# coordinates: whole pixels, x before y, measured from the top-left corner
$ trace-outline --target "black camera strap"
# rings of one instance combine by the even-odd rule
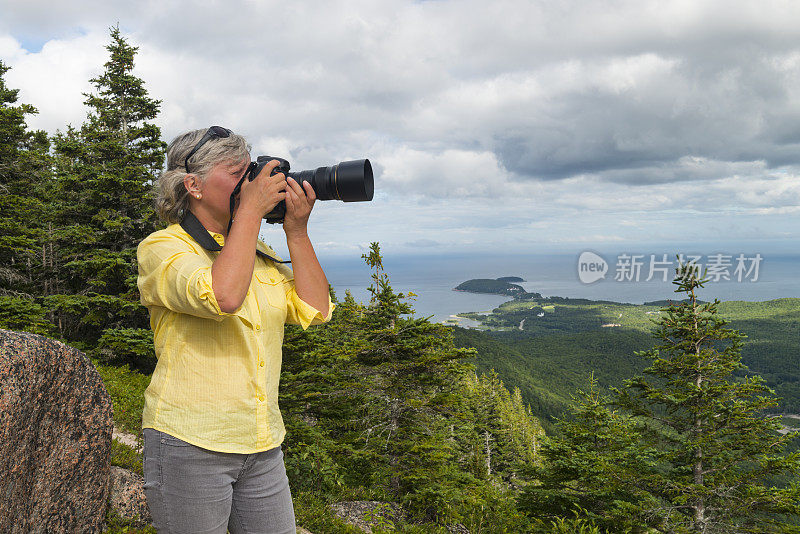
[[[251,162],[246,170],[244,174],[235,187],[229,198],[229,209],[230,217],[227,232],[229,233],[232,225],[236,198],[240,193],[243,182],[247,179],[251,182],[255,177],[254,173],[258,165],[256,162]]]
[[[214,251],[222,251],[222,246],[217,243],[195,215],[190,211],[187,212],[180,224],[183,229],[202,247],[207,250]],[[256,254],[275,263],[291,263],[291,260],[279,260],[257,249]]]

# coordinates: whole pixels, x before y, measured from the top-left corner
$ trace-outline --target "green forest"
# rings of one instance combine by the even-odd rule
[[[704,277],[689,265],[675,272],[676,299],[667,305],[637,306],[527,294],[483,318],[484,330],[464,330],[415,317],[409,296],[395,291],[383,266],[378,242],[362,257],[373,273],[368,303],[330,289],[337,306],[329,323],[308,329],[286,325],[279,401],[288,433],[283,445],[298,523],[316,534],[359,532],[334,514],[329,504],[353,499],[384,502],[387,513],[366,517],[374,532],[567,533],[800,532],[800,452],[772,413],[800,408],[797,370],[799,301],[791,298],[763,303],[703,302],[696,296]],[[90,80],[94,91],[85,94],[86,120],[53,135],[28,129],[27,118],[37,111],[4,83],[8,67],[0,62],[0,328],[34,333],[62,341],[85,352],[100,373],[113,402],[115,427],[141,437],[143,394],[156,363],[148,317],[137,292],[136,246],[145,236],[162,227],[153,210],[153,187],[163,167],[166,143],[154,122],[162,107],[135,74],[136,49],[113,27],[102,74]],[[114,440],[111,463],[142,474],[141,455]],[[155,532],[134,528],[109,511],[108,532]]]
[[[477,367],[483,373],[493,368],[503,379],[521,389],[524,401],[529,404],[548,430],[552,421],[566,412],[571,404],[571,395],[586,384],[591,373],[602,387],[621,386],[624,379],[642,371],[647,363],[633,353],[651,344],[656,320],[663,315],[662,308],[668,301],[655,305],[648,303],[642,305],[570,299],[541,298],[528,300],[528,294],[523,298],[505,302],[489,315],[470,313],[458,314],[482,322],[478,329],[456,329],[456,345],[478,348]],[[735,373],[737,377],[759,374],[780,399],[775,412],[800,414],[800,298],[783,298],[764,302],[725,301],[719,304],[719,312],[733,327],[748,337],[742,348],[742,361],[748,367]]]

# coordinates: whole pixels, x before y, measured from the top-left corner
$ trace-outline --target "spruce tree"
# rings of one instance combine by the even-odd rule
[[[49,196],[47,191],[51,176],[48,138],[44,131],[29,131],[26,124],[26,116],[37,112],[33,105],[17,104],[19,91],[6,86],[4,77],[10,68],[0,61],[0,328],[23,330],[46,334],[53,329],[38,298],[48,293],[50,280],[48,268],[52,261],[51,250],[47,245],[48,230],[52,229],[48,208]]]
[[[507,389],[495,370],[491,369],[487,375],[468,377],[464,393],[469,399],[474,423],[473,448],[475,452],[475,475],[486,480],[494,476],[513,484],[523,477],[525,471],[540,463],[539,452],[540,443],[545,433],[539,421],[534,418],[529,407],[524,405],[519,388],[514,388],[513,393]]]
[[[665,529],[683,529],[697,533],[775,532],[787,526],[785,515],[800,515],[800,488],[794,484],[784,488],[771,487],[771,477],[787,474],[796,477],[800,472],[800,453],[785,454],[790,435],[780,435],[778,419],[763,416],[778,403],[760,376],[739,376],[746,368],[741,361],[742,333],[726,327],[727,322],[718,315],[719,301],[700,303],[695,292],[708,281],[700,277],[697,265],[679,265],[674,283],[687,298],[666,308],[655,335],[662,343],[640,355],[652,361],[644,375],[627,381],[624,390],[618,392],[617,404],[647,423],[659,452],[657,460],[660,468],[650,481],[652,494],[660,499],[663,505],[646,513],[660,517]]]
[[[385,271],[377,242],[363,258],[373,270],[370,303],[357,303],[349,293],[338,303],[330,323],[303,331],[296,327],[287,327],[284,340],[280,400],[286,426],[287,468],[293,486],[310,492],[336,493],[347,488],[364,499],[403,502],[421,518],[449,524],[456,521],[486,525],[485,521],[505,525],[525,523],[525,519],[514,511],[514,500],[508,497],[516,466],[511,457],[518,451],[523,459],[531,455],[542,430],[516,393],[511,395],[499,381],[475,377],[475,368],[468,360],[475,352],[454,347],[451,328],[414,315],[406,294],[395,292]],[[486,461],[478,457],[486,449],[474,445],[485,437],[487,431],[492,434],[492,451],[497,461],[490,476],[474,467]]]
[[[465,397],[460,395],[462,385],[472,371],[463,360],[472,356],[472,350],[454,348],[451,330],[442,324],[432,323],[425,318],[407,317],[413,310],[403,293],[395,293],[384,270],[378,244],[373,243],[368,254],[362,256],[373,271],[373,284],[368,288],[373,296],[363,315],[368,344],[357,356],[363,374],[359,389],[365,397],[357,421],[387,461],[386,469],[388,489],[430,519],[447,519],[447,514],[459,499],[458,487],[452,483],[460,474],[458,468],[458,445],[454,426],[458,424],[458,414],[466,410]]]
[[[525,488],[519,498],[519,506],[533,517],[550,520],[570,518],[575,514],[591,520],[612,532],[646,532],[648,527],[661,522],[647,517],[642,511],[657,504],[657,499],[649,493],[647,480],[655,467],[655,450],[643,442],[640,424],[631,416],[613,408],[611,399],[599,392],[596,380],[591,376],[588,390],[579,392],[571,412],[556,423],[557,433],[544,439],[541,449],[542,463],[533,466],[529,475],[535,482]]]
[[[60,334],[105,360],[128,363],[144,371],[152,370],[153,358],[147,312],[140,306],[136,282],[136,247],[141,240],[158,227],[152,200],[153,186],[163,165],[166,145],[160,138],[160,128],[149,122],[157,116],[160,102],[149,97],[142,80],[133,74],[136,47],[130,46],[117,27],[110,30],[111,42],[106,48],[111,53],[101,75],[91,79],[96,92],[84,95],[90,113],[79,130],[71,127],[55,136],[57,180],[57,221],[59,228],[57,243],[59,269],[58,294],[49,298]]]
[[[800,488],[796,482],[800,469],[800,454],[785,451],[792,434],[780,435],[778,420],[764,415],[778,402],[759,376],[748,375],[740,357],[744,334],[726,327],[727,322],[717,314],[719,301],[700,303],[695,292],[705,284],[694,265],[680,265],[674,283],[687,298],[662,309],[655,336],[661,343],[650,350],[637,353],[651,362],[644,375],[627,380],[623,389],[613,389],[614,397],[610,404],[591,395],[583,404],[575,421],[563,423],[564,434],[543,447],[547,467],[538,474],[543,483],[529,487],[520,505],[531,513],[539,513],[548,505],[563,513],[584,512],[619,531],[653,528],[659,532],[735,533],[788,532],[795,528],[800,514]],[[772,483],[782,475],[795,482],[778,487]],[[609,411],[612,405],[624,413]]]

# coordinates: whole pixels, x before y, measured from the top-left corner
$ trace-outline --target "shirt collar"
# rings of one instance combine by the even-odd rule
[[[223,235],[218,233],[209,231],[210,232],[208,232],[211,236],[220,246],[224,246],[224,243],[225,239]]]

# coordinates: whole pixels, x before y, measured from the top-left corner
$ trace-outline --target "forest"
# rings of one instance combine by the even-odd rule
[[[797,358],[797,303],[791,299],[762,306],[700,301],[695,294],[704,277],[689,265],[675,272],[676,300],[648,314],[581,299],[541,299],[535,294],[492,317],[497,332],[466,331],[413,316],[409,296],[395,292],[383,264],[378,242],[362,257],[373,273],[368,303],[330,289],[337,306],[331,322],[306,330],[286,325],[279,401],[287,430],[284,452],[299,524],[316,533],[358,532],[331,512],[331,503],[360,500],[384,502],[387,513],[368,517],[373,532],[441,533],[800,532],[800,453],[790,451],[794,434],[780,434],[780,420],[765,414],[799,405],[790,386],[782,388],[790,401],[779,401],[767,384],[797,384],[791,357]],[[30,332],[62,341],[85,352],[101,374],[113,402],[115,427],[140,436],[143,394],[156,363],[147,310],[140,305],[137,287],[136,245],[162,226],[153,209],[153,187],[163,167],[166,145],[155,122],[161,107],[134,72],[136,49],[113,27],[102,74],[90,80],[95,90],[85,95],[86,120],[53,135],[28,129],[27,117],[37,112],[3,81],[8,67],[0,62],[0,328]],[[110,462],[142,474],[141,455],[115,440]],[[119,517],[108,517],[109,532],[136,532]]]
[[[624,379],[643,370],[646,362],[633,355],[637,348],[649,345],[662,308],[670,304],[669,300],[640,305],[602,301],[560,301],[552,298],[517,299],[503,303],[489,315],[470,313],[458,314],[481,321],[481,326],[475,330],[456,329],[456,345],[479,348],[476,364],[481,372],[494,368],[503,379],[521,389],[524,401],[529,404],[548,430],[556,417],[563,415],[571,404],[570,395],[586,384],[591,373],[602,387],[620,386]],[[789,414],[800,413],[800,325],[800,298],[784,298],[761,302],[726,301],[720,304],[719,310],[732,326],[748,337],[742,349],[742,361],[748,368],[737,371],[736,376],[743,377],[749,373],[760,375],[779,399],[776,411]]]

